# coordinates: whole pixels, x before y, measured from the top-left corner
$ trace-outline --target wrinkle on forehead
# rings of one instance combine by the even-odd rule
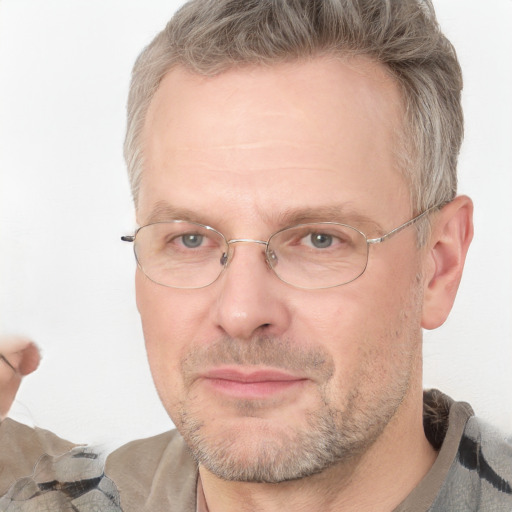
[[[245,150],[266,149],[275,146],[280,147],[285,145],[298,148],[301,144],[293,144],[288,141],[283,139],[281,140],[273,138],[274,139],[265,141],[261,140],[256,142],[249,142],[243,143],[241,142],[229,144],[223,144],[215,145],[213,149],[222,150],[227,150],[238,149]],[[197,154],[199,148],[192,146],[183,145],[176,149],[176,152],[187,152],[191,151]],[[320,147],[320,143],[316,145]]]
[[[370,206],[375,201],[382,203],[400,202],[408,192],[403,185],[393,148],[396,142],[396,129],[401,123],[400,93],[398,87],[380,66],[366,59],[353,58],[348,69],[345,64],[326,59],[299,63],[280,64],[270,68],[235,69],[214,77],[202,77],[176,68],[164,78],[150,106],[144,130],[145,169],[142,177],[139,210],[142,221],[157,201],[165,199],[174,204],[201,211],[222,210],[226,216],[239,217],[241,224],[260,219],[268,209],[275,218],[283,210],[302,204],[312,208],[323,204],[353,201],[361,212],[380,211],[376,217],[392,218],[388,208]]]
[[[345,115],[356,115],[373,123],[376,119],[387,125],[401,125],[402,101],[398,87],[383,66],[363,56],[346,59],[319,58],[302,63],[295,62],[279,64],[272,67],[235,68],[213,77],[206,77],[194,74],[181,68],[175,68],[164,77],[149,107],[145,128],[158,126],[164,129],[170,127],[178,118],[182,124],[176,132],[175,139],[165,141],[172,146],[186,147],[186,138],[191,127],[204,131],[203,144],[209,147],[226,147],[259,144],[268,130],[279,129],[281,120],[288,122],[292,120],[298,128],[305,127],[305,139],[314,141],[324,121],[324,111],[327,115],[334,109],[339,109]],[[229,144],[223,139],[216,127],[220,124],[232,126]],[[276,98],[272,90],[283,90],[287,93]],[[334,79],[330,76],[340,68],[344,71]],[[324,97],[330,98],[327,106]],[[263,93],[267,89],[271,94]]]

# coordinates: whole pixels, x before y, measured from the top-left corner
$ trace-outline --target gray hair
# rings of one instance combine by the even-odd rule
[[[215,75],[234,67],[253,65],[271,65],[323,55],[343,56],[365,55],[382,64],[399,85],[403,97],[405,118],[398,149],[399,166],[410,182],[412,207],[416,213],[454,198],[457,186],[456,166],[463,135],[463,118],[460,100],[462,85],[461,71],[453,46],[441,32],[430,0],[192,0],[181,8],[138,58],[134,66],[128,102],[128,118],[124,152],[136,207],[144,159],[141,136],[149,104],[163,77],[176,66],[182,66],[196,74]]]

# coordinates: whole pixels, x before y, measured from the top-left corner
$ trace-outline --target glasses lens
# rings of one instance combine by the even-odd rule
[[[277,276],[282,280],[294,286],[310,289],[321,288],[327,288],[345,284],[357,278],[364,272],[367,263],[368,249],[365,236],[355,228],[341,224],[331,223],[318,223],[316,224],[306,224],[282,230],[271,237],[268,248],[269,262]]]
[[[224,255],[227,251],[227,245],[222,235],[213,229],[203,225],[181,221],[157,223],[145,226],[138,231],[135,240],[135,253],[139,267],[150,280],[162,285],[178,288],[200,288],[208,285],[217,279],[223,269]]]

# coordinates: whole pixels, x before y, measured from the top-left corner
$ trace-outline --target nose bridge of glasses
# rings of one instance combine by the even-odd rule
[[[266,253],[269,243],[268,241],[253,239],[240,238],[236,239],[227,240],[228,250],[235,245],[233,244],[246,243],[253,243],[265,246],[265,251]],[[224,254],[222,262],[226,266],[233,257],[233,253],[231,250],[230,255]]]
[[[229,245],[237,243],[255,243],[263,245],[268,246],[268,242],[267,241],[252,239],[232,239],[227,241],[228,245]]]

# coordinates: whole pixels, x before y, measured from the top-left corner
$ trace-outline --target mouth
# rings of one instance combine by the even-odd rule
[[[302,376],[298,376],[281,370],[271,369],[259,369],[224,367],[210,370],[200,376],[200,380],[213,391],[228,397],[250,400],[250,399],[259,400],[284,393],[289,392],[302,386],[308,379]]]

